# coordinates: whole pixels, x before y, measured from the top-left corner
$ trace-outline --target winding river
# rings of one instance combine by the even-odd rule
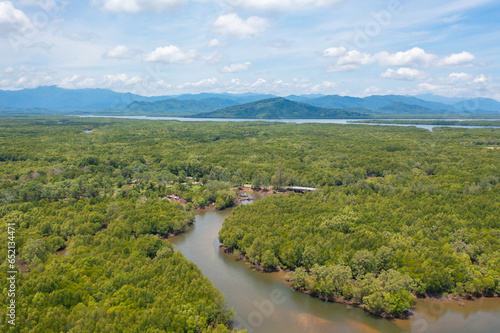
[[[381,332],[385,333],[400,332],[430,333],[434,332],[445,333],[477,332],[496,333],[500,331],[500,299],[484,299],[459,303],[455,302],[417,301],[412,319],[392,321],[376,317],[358,308],[349,308],[342,304],[328,303],[293,290],[284,280],[284,273],[264,273],[253,268],[245,262],[225,253],[219,248],[218,233],[225,218],[231,214],[232,208],[221,211],[207,209],[198,212],[194,225],[186,232],[175,237],[171,240],[175,245],[177,251],[181,251],[187,258],[197,264],[203,272],[225,295],[228,306],[235,310],[235,326],[241,329],[247,329],[249,333],[271,332],[276,333],[322,333]],[[257,200],[262,198],[263,194],[250,193]],[[251,200],[242,204],[250,204]]]

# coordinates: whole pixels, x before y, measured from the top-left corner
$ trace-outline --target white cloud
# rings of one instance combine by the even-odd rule
[[[374,56],[378,59],[380,66],[419,66],[428,67],[437,63],[438,57],[437,55],[426,53],[426,51],[417,47],[415,47],[407,51],[392,53],[392,54],[384,51],[377,54]]]
[[[267,81],[264,79],[260,78],[250,86],[252,87],[252,88],[260,86],[266,83]]]
[[[396,70],[392,69],[389,69],[385,72],[380,75],[380,77],[390,79],[404,80],[409,81],[413,81],[419,79],[423,79],[427,77],[427,73],[414,69],[406,67],[402,67]]]
[[[443,58],[439,63],[441,66],[446,67],[455,67],[472,66],[474,61],[475,61],[475,56],[469,52],[463,51],[463,52],[451,55]]]
[[[191,83],[186,83],[179,85],[178,86],[179,89],[192,88],[209,88],[214,86],[218,83],[218,79],[216,78],[210,78],[208,79],[204,79],[197,82]]]
[[[344,55],[347,53],[347,49],[344,47],[332,47],[323,51],[323,56],[326,57],[339,57]]]
[[[484,74],[481,74],[476,76],[465,73],[452,73],[448,76],[435,78],[423,83],[419,84],[413,93],[432,93],[437,95],[453,97],[490,97],[494,98],[498,97],[498,93],[500,86],[496,83],[488,80]]]
[[[139,84],[143,81],[143,77],[137,76],[129,77],[128,75],[124,74],[117,74],[113,75],[106,75],[103,77],[103,81],[105,85],[105,86],[112,87],[116,87],[117,85],[122,86],[133,86]]]
[[[155,11],[157,12],[173,10],[178,8],[184,5],[189,1],[185,0],[102,0],[104,9],[111,11],[118,12],[130,12],[132,13],[144,11]]]
[[[209,43],[209,47],[220,47],[225,45],[225,44],[217,39],[212,39]]]
[[[338,57],[336,64],[328,67],[328,71],[333,72],[340,72],[351,71],[356,69],[364,65],[369,64],[373,62],[373,57],[369,54],[364,52],[362,53],[356,50],[347,51],[347,49],[343,47],[333,47],[327,49],[323,51],[323,57]]]
[[[97,81],[96,83],[96,79],[91,77],[87,77],[75,74],[75,75],[63,79],[59,86],[63,88],[71,89],[92,88],[96,87]]]
[[[14,7],[11,1],[0,1],[0,35],[12,33],[23,33],[29,30],[33,26],[31,22],[24,12]]]
[[[473,75],[466,73],[460,72],[462,73],[453,73],[449,74],[449,78],[453,80],[459,81],[463,81],[465,80],[470,81],[473,77]]]
[[[361,95],[365,96],[369,96],[382,93],[381,92],[381,89],[379,87],[375,86],[371,86],[364,90],[363,94]]]
[[[214,24],[215,31],[224,35],[232,36],[242,40],[247,39],[254,38],[266,31],[270,24],[268,20],[256,16],[252,16],[245,20],[241,19],[237,14],[231,13],[233,14],[222,15],[218,17]]]
[[[230,66],[226,66],[220,70],[222,71],[220,72],[229,73],[235,73],[239,72],[248,71],[252,65],[250,62],[244,62],[246,63],[232,64]]]
[[[34,88],[41,86],[53,85],[57,83],[56,78],[57,73],[54,71],[47,68],[31,67],[23,66],[15,67],[9,66],[0,73],[0,88],[5,89],[13,89]]]
[[[171,88],[172,85],[167,83],[163,80],[151,80],[151,77],[145,77],[137,75],[132,76],[122,73],[120,74],[109,74],[98,77],[92,77],[80,75],[73,75],[62,79],[58,84],[59,87],[70,89],[95,88],[101,88],[112,89],[116,91],[120,91],[129,92],[133,91],[142,95],[154,95],[157,90],[163,92],[167,89]]]
[[[484,76],[486,75],[482,74],[474,78],[473,83],[483,83],[488,81],[488,79]]]
[[[123,45],[119,45],[105,52],[102,56],[103,58],[116,59],[127,59],[132,58],[138,54],[140,52],[137,50],[133,50]]]
[[[396,78],[408,80],[412,80],[422,78],[421,72],[415,72],[415,70],[410,70],[409,67],[457,67],[464,66],[468,67],[472,66],[475,59],[474,55],[468,52],[464,52],[440,58],[439,56],[429,53],[419,47],[415,47],[409,50],[392,53],[385,51],[377,53],[373,55],[355,50],[348,50],[344,47],[332,47],[323,50],[323,57],[328,57],[338,58],[337,63],[328,67],[328,71],[334,72],[343,71],[350,71],[371,63],[377,61],[380,66],[387,66],[402,67],[398,70],[389,70],[381,75],[385,78]]]
[[[337,89],[337,84],[334,82],[328,81],[324,81],[320,84],[317,84],[311,87],[311,91],[317,93],[323,93],[323,92],[327,93],[331,93],[332,88],[333,89]]]
[[[295,10],[308,9],[316,7],[322,7],[331,6],[340,2],[342,0],[243,0],[245,1],[240,1],[233,5],[233,7],[243,9],[254,9],[275,11],[290,10]]]
[[[182,52],[178,47],[173,45],[168,46],[155,48],[157,49],[146,56],[144,60],[148,62],[169,63],[184,64],[191,63],[194,59],[196,55],[196,50],[190,50],[186,52]]]

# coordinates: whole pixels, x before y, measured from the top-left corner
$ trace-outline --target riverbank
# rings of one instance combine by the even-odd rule
[[[348,307],[354,307],[362,309],[378,317],[389,319],[408,319],[412,312],[408,310],[400,314],[392,314],[382,311],[374,311],[368,308],[362,303],[346,299],[341,296],[331,296],[315,293],[307,289],[295,288],[292,285],[291,280],[288,274],[292,271],[288,269],[283,270],[279,265],[275,268],[264,267],[260,265],[252,263],[246,256],[239,254],[235,254],[235,250],[221,245],[220,247],[226,255],[230,255],[236,258],[244,261],[256,269],[267,273],[282,272],[286,273],[283,278],[283,282],[287,283],[292,288],[297,292],[299,292],[321,300],[327,302],[337,303],[346,305]]]
[[[315,293],[308,289],[300,288],[293,288],[291,279],[288,274],[292,272],[290,269],[282,269],[279,265],[275,268],[264,267],[260,265],[251,262],[249,258],[239,253],[239,249],[234,249],[220,245],[221,250],[227,255],[234,257],[237,260],[242,260],[254,269],[267,273],[273,273],[280,272],[284,273],[282,281],[288,285],[296,291],[327,302],[343,304],[348,308],[354,307],[359,308],[375,316],[392,320],[406,320],[411,318],[414,314],[414,309],[413,307],[399,314],[393,314],[382,311],[375,311],[368,308],[365,304],[348,299],[341,296],[331,296]],[[469,293],[460,295],[444,294],[440,295],[430,294],[418,294],[412,293],[416,298],[414,304],[418,301],[438,302],[444,302],[453,303],[459,306],[465,306],[465,302],[475,301],[483,299],[500,299],[500,294],[485,294],[481,296]]]
[[[225,295],[229,307],[233,307],[235,311],[234,323],[236,327],[258,333],[266,332],[287,333],[301,333],[305,332],[322,333],[343,331],[347,332],[382,333],[420,332],[424,321],[426,326],[425,333],[452,333],[471,332],[463,327],[476,327],[478,318],[482,318],[481,323],[482,332],[491,333],[497,332],[496,317],[500,318],[500,299],[479,298],[475,301],[464,301],[465,306],[460,306],[457,301],[441,301],[418,299],[406,319],[385,319],[353,305],[325,301],[293,289],[286,276],[291,270],[282,270],[270,272],[251,264],[242,257],[226,253],[218,241],[218,234],[224,220],[234,213],[232,208],[220,211],[210,208],[197,211],[194,227],[170,239],[176,245],[175,250],[181,252],[198,266],[203,272]],[[282,295],[283,302],[273,303],[270,295]],[[254,201],[261,199],[267,194],[253,193]],[[450,331],[442,328],[455,325],[457,329]],[[265,308],[270,312],[259,312]],[[254,326],[257,319],[260,326]],[[242,205],[252,203],[243,201]]]

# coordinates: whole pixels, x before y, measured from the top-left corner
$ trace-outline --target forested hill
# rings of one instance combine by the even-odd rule
[[[232,106],[212,112],[196,114],[195,117],[206,118],[233,118],[256,119],[283,119],[287,118],[296,119],[317,119],[321,118],[326,119],[355,118],[369,117],[366,113],[354,110],[350,110],[330,109],[312,106],[312,105],[300,102],[291,101],[284,98],[279,97],[238,105]]]
[[[127,114],[142,115],[156,115],[160,116],[171,115],[183,115],[213,111],[225,107],[237,104],[238,103],[228,99],[216,98],[209,98],[198,101],[199,100],[178,100],[173,98],[164,100],[152,102],[135,101],[126,107],[123,112]]]

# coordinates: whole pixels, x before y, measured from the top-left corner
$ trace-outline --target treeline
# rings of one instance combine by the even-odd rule
[[[435,186],[467,183],[471,186],[497,176],[489,166],[495,163],[495,157],[480,147],[500,146],[500,139],[494,129],[463,131],[443,128],[431,133],[422,129],[383,127],[369,128],[359,125],[344,126],[324,124],[236,123],[204,123],[62,118],[0,118],[3,163],[0,161],[0,200],[6,202],[26,200],[26,192],[35,193],[43,199],[56,200],[66,196],[87,197],[111,193],[133,183],[146,188],[151,181],[155,186],[185,183],[185,187],[171,189],[172,193],[205,203],[209,197],[188,183],[226,182],[231,186],[251,183],[261,187],[280,184],[272,179],[282,164],[281,184],[292,186],[347,186],[368,178],[411,173],[415,168],[429,175],[442,175],[441,182]],[[484,163],[471,164],[467,174],[460,163],[465,158],[475,159]],[[26,183],[34,183],[35,191],[20,186],[33,186]]]
[[[318,193],[268,197],[252,205],[237,208],[225,222],[218,237],[224,246],[235,249],[254,263],[270,268],[293,269],[291,277],[297,289],[304,289],[326,298],[349,300],[364,304],[368,309],[398,315],[410,307],[413,297],[410,292],[421,295],[445,293],[483,295],[493,295],[500,292],[500,185],[497,181],[472,194],[454,192],[431,194],[416,187],[399,188],[394,192],[384,190],[387,179],[372,179],[346,188],[327,188]]]
[[[111,126],[106,122],[85,123],[31,118],[21,119],[8,119],[2,118],[0,138],[2,146],[0,169],[0,221],[6,232],[8,222],[15,226],[16,260],[21,273],[16,275],[16,327],[11,327],[6,316],[0,317],[0,330],[18,332],[230,332],[232,311],[227,309],[223,296],[195,265],[173,250],[173,245],[164,239],[170,235],[185,230],[194,220],[194,202],[199,201],[201,206],[218,200],[218,208],[233,204],[221,199],[235,198],[230,182],[218,181],[215,169],[204,170],[195,163],[173,162],[164,168],[153,167],[143,158],[137,161],[126,154],[117,159],[105,159],[91,148],[89,152],[77,151],[77,147],[94,144],[80,142],[79,134],[90,135],[82,130],[92,127]],[[185,205],[170,201],[173,194],[192,196],[192,203]],[[9,234],[3,231],[0,235],[0,250],[6,254]],[[7,257],[1,257],[0,262],[2,280],[6,281],[8,266]],[[0,303],[5,308],[9,300],[7,291],[0,294]],[[194,177],[204,177],[209,186],[196,185]]]
[[[44,200],[26,203],[14,203],[2,206],[0,212],[1,224],[14,223],[16,227],[16,247],[19,251],[18,260],[23,275],[18,273],[16,298],[17,316],[15,328],[7,323],[8,317],[2,316],[0,320],[1,331],[24,332],[102,332],[106,331],[127,332],[229,332],[232,314],[225,306],[224,297],[193,263],[184,258],[181,253],[174,253],[172,244],[160,239],[176,231],[182,230],[195,219],[193,212],[185,210],[181,204],[173,203],[153,197],[127,198],[98,197],[90,199],[71,199],[51,203]],[[0,258],[3,280],[8,270],[6,258]],[[6,254],[7,233],[1,233],[2,249]],[[5,305],[8,300],[6,291],[0,295],[0,303]]]
[[[451,126],[487,126],[500,127],[500,120],[360,120],[358,121],[353,121],[353,123],[378,124],[393,124],[416,125],[428,125]]]

